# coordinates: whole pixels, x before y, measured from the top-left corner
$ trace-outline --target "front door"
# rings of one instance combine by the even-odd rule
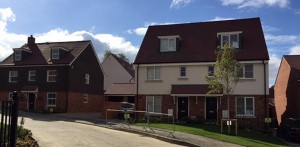
[[[28,95],[29,99],[28,100],[29,106],[29,110],[34,110],[35,102],[35,94],[33,93],[29,93]]]
[[[206,122],[212,123],[216,123],[217,121],[217,97],[207,97],[206,100]]]
[[[183,121],[188,119],[188,97],[178,97],[178,120]]]

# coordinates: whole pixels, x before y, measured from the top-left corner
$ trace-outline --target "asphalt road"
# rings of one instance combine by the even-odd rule
[[[31,118],[25,117],[25,122],[24,127],[31,130],[34,138],[38,141],[39,145],[43,147],[142,147],[179,147],[179,145],[177,145],[161,141],[153,138],[140,135],[109,129],[96,126],[89,125],[71,122],[47,119],[35,117]]]

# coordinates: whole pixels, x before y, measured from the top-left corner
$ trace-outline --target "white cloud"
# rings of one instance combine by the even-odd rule
[[[300,36],[292,35],[279,35],[265,34],[265,38],[267,43],[270,44],[295,44],[300,41]]]
[[[223,3],[221,4],[226,6],[231,5],[237,5],[238,8],[243,8],[250,7],[259,8],[265,6],[277,6],[283,8],[287,8],[289,3],[290,3],[289,0],[219,0]]]
[[[273,85],[276,79],[276,78],[280,64],[281,60],[281,58],[279,58],[276,54],[272,54],[270,55],[269,68],[269,79],[270,83],[269,86]]]
[[[290,52],[289,55],[300,55],[300,45],[295,45],[297,46],[294,46],[290,48]]]
[[[193,1],[191,0],[172,0],[172,2],[170,6],[170,8],[174,8],[179,9],[180,7],[184,7],[188,5]]]
[[[218,17],[216,17],[212,19],[207,21],[218,21],[225,20],[229,20],[238,19],[236,18],[225,18],[217,16]]]
[[[105,50],[110,50],[116,53],[123,53],[132,61],[133,61],[138,50],[138,47],[131,45],[133,44],[122,37],[110,34],[96,34],[84,30],[80,31],[70,32],[67,29],[56,28],[44,33],[36,34],[32,34],[36,38],[36,42],[49,42],[70,41],[91,40],[94,46],[98,56],[101,61]],[[2,9],[0,7],[0,61],[1,61],[12,53],[12,48],[16,48],[26,43],[28,34],[19,34],[11,33],[7,31],[6,26],[8,21],[15,21],[15,16],[10,8]]]
[[[272,32],[277,31],[280,29],[270,26],[266,25],[262,25],[263,31],[266,32]]]
[[[166,23],[162,23],[150,22],[146,22],[144,26],[143,27],[139,27],[135,29],[131,29],[127,30],[127,33],[130,34],[135,34],[140,36],[144,36],[146,34],[147,30],[150,25],[162,25],[175,24],[173,23],[168,22]]]

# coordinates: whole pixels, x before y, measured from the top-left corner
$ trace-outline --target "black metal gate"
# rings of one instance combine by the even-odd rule
[[[0,109],[1,113],[0,128],[0,147],[2,147],[6,146],[15,147],[16,145],[16,132],[17,128],[18,112],[18,93],[16,92],[14,92],[13,97],[11,100],[5,101],[0,101]]]

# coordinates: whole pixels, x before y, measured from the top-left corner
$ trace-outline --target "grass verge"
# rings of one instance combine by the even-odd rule
[[[268,135],[252,131],[250,131],[239,129],[238,132],[238,136],[222,134],[220,132],[220,126],[218,125],[195,124],[194,124],[181,124],[175,126],[175,130],[181,132],[183,132],[196,135],[203,136],[223,141],[245,146],[257,147],[258,146],[270,146],[275,147],[288,146],[288,145],[279,139]],[[173,124],[154,123],[149,125],[152,127],[169,130],[173,130]],[[134,125],[136,125],[147,125],[144,123],[138,123]]]

